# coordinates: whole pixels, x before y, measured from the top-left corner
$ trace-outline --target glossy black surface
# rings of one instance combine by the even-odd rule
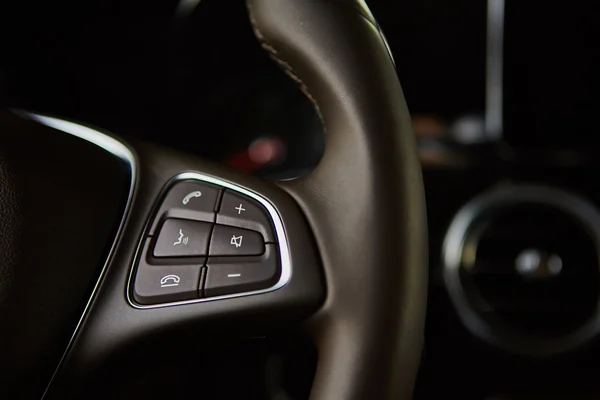
[[[0,321],[0,399],[40,399],[74,333],[112,248],[127,205],[134,173],[128,162],[85,140],[19,116],[6,110],[0,112]]]

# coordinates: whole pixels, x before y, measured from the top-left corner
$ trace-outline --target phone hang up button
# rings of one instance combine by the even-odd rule
[[[179,301],[195,299],[199,297],[199,287],[201,279],[201,265],[151,265],[141,262],[137,270],[133,295],[136,302],[144,305]]]

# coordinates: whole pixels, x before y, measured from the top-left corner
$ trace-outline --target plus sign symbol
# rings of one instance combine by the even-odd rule
[[[245,211],[244,207],[243,209],[243,204],[239,203],[241,204],[237,207],[234,208],[238,211],[238,215],[241,215],[242,211]]]

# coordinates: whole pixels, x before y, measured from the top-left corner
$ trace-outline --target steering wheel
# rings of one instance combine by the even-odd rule
[[[247,7],[256,36],[268,53],[302,89],[321,117],[326,133],[326,150],[317,168],[305,178],[273,183],[238,174],[188,155],[134,139],[126,141],[77,123],[21,111],[4,111],[0,117],[0,252],[0,298],[2,398],[80,398],[85,381],[122,350],[132,346],[148,346],[165,335],[177,338],[179,347],[193,346],[198,337],[218,336],[233,331],[251,335],[270,327],[299,322],[310,334],[318,351],[318,363],[310,398],[314,400],[351,399],[407,399],[411,397],[422,349],[427,284],[426,235],[423,187],[411,122],[390,52],[374,18],[361,0],[248,0]]]

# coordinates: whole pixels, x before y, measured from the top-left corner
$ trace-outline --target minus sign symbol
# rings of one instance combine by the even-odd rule
[[[239,277],[242,275],[239,273],[235,274],[228,274],[227,276],[231,278],[232,277]]]

